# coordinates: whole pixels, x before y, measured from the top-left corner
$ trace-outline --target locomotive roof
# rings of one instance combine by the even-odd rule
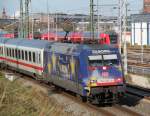
[[[9,39],[6,43],[6,44],[20,46],[26,47],[39,48],[39,49],[48,48],[48,46],[52,43],[50,41],[40,40],[34,40],[20,39]]]
[[[105,45],[93,44],[95,45],[89,44],[78,44],[64,43],[54,43],[53,45],[52,43],[51,50],[58,53],[66,54],[70,54],[74,53],[78,54],[84,50],[110,50],[115,49],[115,48],[111,46]]]

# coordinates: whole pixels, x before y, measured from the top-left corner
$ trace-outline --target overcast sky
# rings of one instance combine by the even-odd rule
[[[30,12],[34,12],[32,13],[39,12],[47,12],[47,6],[48,6],[49,10],[49,12],[59,12],[72,13],[76,13],[80,14],[81,13],[88,14],[89,12],[89,2],[90,0],[35,0],[31,0],[30,8]],[[12,16],[15,13],[19,11],[19,1],[21,0],[0,0],[0,12],[2,12],[2,9],[5,8],[7,12],[7,14]],[[143,0],[128,0],[128,1],[130,5],[130,13],[136,13],[140,11],[138,10],[141,10],[143,6]],[[117,14],[117,10],[113,9],[113,6],[106,7],[102,6],[104,7],[99,8],[100,14],[105,15]],[[97,4],[97,1],[98,1],[100,5],[105,4],[117,4],[118,0],[98,0],[94,0],[95,4]],[[47,1],[48,1],[48,3],[47,5]]]

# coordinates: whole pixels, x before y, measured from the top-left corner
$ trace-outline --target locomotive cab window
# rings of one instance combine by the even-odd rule
[[[103,60],[104,64],[105,65],[116,65],[120,62],[119,61],[117,57],[117,54],[110,54],[106,55],[103,55],[104,62]]]
[[[103,65],[102,56],[103,55],[98,55],[96,56],[89,56],[88,58],[89,62],[89,66],[102,66]]]

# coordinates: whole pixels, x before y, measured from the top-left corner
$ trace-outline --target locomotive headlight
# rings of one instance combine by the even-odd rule
[[[121,78],[119,78],[115,81],[119,82],[123,82],[123,79]]]
[[[90,83],[96,83],[98,81],[96,80],[90,80]]]

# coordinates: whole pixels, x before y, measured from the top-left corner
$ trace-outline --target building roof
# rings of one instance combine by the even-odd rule
[[[106,45],[94,44],[95,45],[89,44],[78,44],[64,43],[54,43],[53,45],[52,43],[51,50],[54,52],[64,54],[72,54],[76,55],[81,53],[82,52],[86,50],[88,51],[95,50],[110,50],[114,49],[114,50],[118,49],[111,46]]]
[[[150,13],[145,13],[147,14],[135,14],[131,15],[131,21],[134,22],[150,22]]]

